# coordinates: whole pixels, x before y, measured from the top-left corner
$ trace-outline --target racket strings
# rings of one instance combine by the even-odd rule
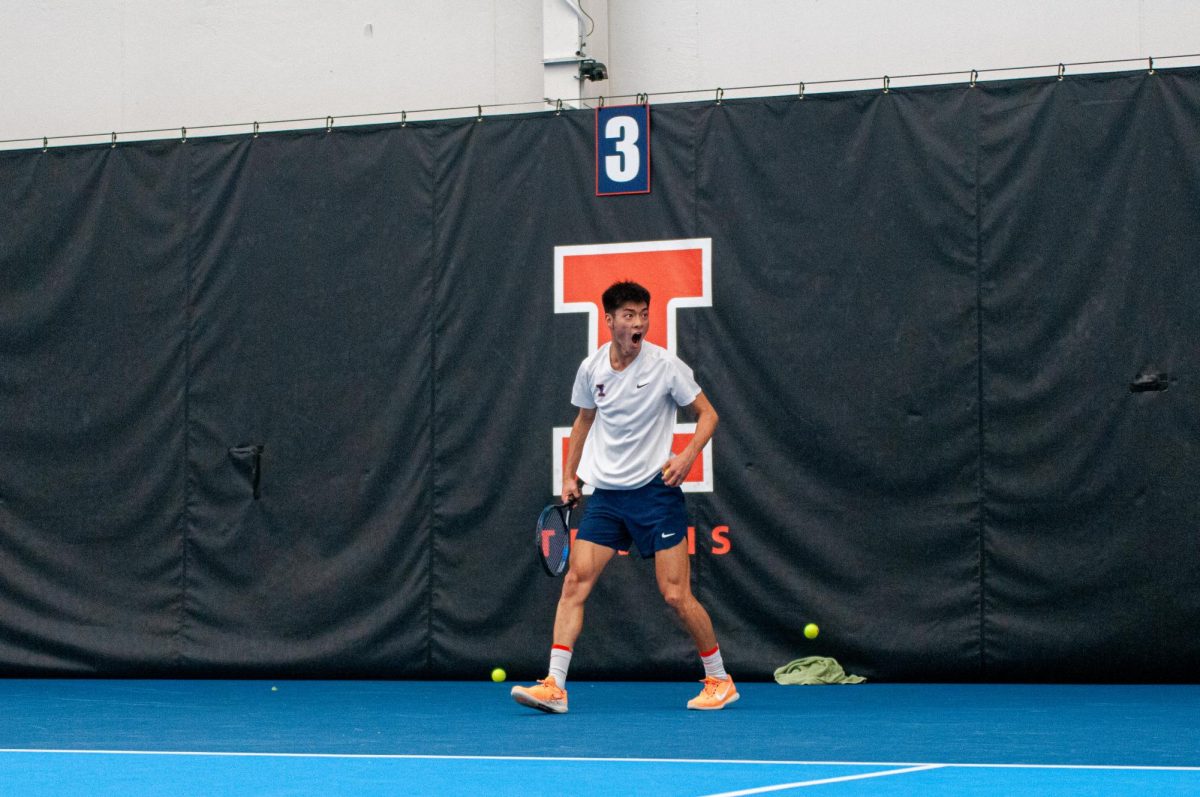
[[[570,538],[570,513],[568,508],[552,504],[544,510],[538,524],[538,550],[547,573],[554,576],[559,575],[565,570],[569,558]]]

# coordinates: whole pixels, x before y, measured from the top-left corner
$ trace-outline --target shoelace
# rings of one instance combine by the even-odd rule
[[[715,695],[717,690],[722,682],[713,678],[707,678],[703,680],[704,685],[703,694],[710,697]]]
[[[538,679],[537,683],[548,688],[552,689],[550,699],[561,699],[564,695],[564,691],[556,684],[552,687],[548,686],[549,679]]]

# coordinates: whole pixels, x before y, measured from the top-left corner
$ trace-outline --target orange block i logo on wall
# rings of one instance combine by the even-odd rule
[[[610,339],[600,299],[603,292],[611,283],[632,278],[645,286],[651,293],[649,341],[677,354],[676,314],[681,309],[712,306],[711,269],[711,238],[698,238],[604,244],[555,246],[555,313],[586,313],[589,319],[587,352],[591,353]],[[685,492],[713,492],[713,443],[710,439],[681,486]],[[556,495],[560,487],[571,427],[561,426],[552,429],[552,467],[551,495]],[[716,526],[711,532],[713,554],[724,554],[730,550],[728,526]],[[695,423],[677,423],[672,450],[680,451],[695,432]],[[689,529],[689,551],[695,552],[695,529]],[[583,492],[590,495],[592,488],[585,485]]]

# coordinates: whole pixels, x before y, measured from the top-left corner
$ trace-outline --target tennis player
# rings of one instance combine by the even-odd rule
[[[612,556],[635,545],[644,558],[654,558],[658,588],[697,646],[706,674],[701,693],[686,704],[689,709],[717,710],[739,699],[736,687],[725,670],[710,617],[691,592],[686,509],[680,485],[717,426],[719,416],[694,380],[692,369],[668,351],[644,340],[649,328],[650,292],[635,282],[617,282],[601,295],[611,340],[581,363],[574,384],[571,403],[579,408],[570,436],[561,494],[564,503],[578,502],[583,482],[595,487],[580,523],[557,608],[547,677],[531,687],[515,686],[511,694],[518,703],[547,712],[565,713],[568,705],[566,682],[573,646],[582,629],[585,602]],[[677,407],[688,407],[697,417],[696,434],[678,455],[671,452]]]

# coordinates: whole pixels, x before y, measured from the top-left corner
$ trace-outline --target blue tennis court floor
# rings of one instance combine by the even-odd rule
[[[512,704],[508,684],[392,681],[130,681],[82,680],[0,680],[0,795],[348,795],[445,794],[546,795],[955,794],[1200,794],[1200,686],[966,685],[867,684],[858,686],[790,687],[761,683],[739,684],[743,699],[723,712],[688,712],[682,707],[700,686],[684,683],[570,683],[571,713],[553,717]]]

